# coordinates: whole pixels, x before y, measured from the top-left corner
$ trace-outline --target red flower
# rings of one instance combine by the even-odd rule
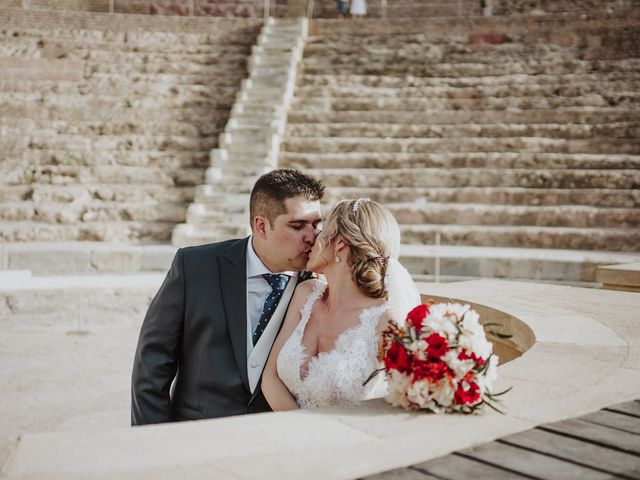
[[[441,360],[435,360],[425,361],[415,360],[412,365],[412,370],[415,380],[421,380],[425,379],[432,383],[436,383],[446,376],[451,376],[453,373],[445,362]]]
[[[446,354],[449,350],[447,339],[436,333],[433,333],[425,339],[428,345],[427,350],[427,355],[432,358],[439,358]]]
[[[402,373],[410,371],[411,367],[411,360],[408,355],[406,350],[402,344],[398,342],[393,342],[387,351],[384,358],[385,368],[388,370],[394,369]]]
[[[471,383],[461,382],[459,386],[454,395],[454,403],[459,405],[475,403],[479,399],[480,395],[479,390],[479,386],[475,383]],[[465,389],[465,385],[469,386]]]
[[[429,313],[429,307],[424,304],[420,304],[413,309],[407,314],[407,318],[418,332],[422,329],[422,323],[423,321]]]
[[[470,356],[468,355],[466,350],[462,350],[458,356],[459,361],[460,360],[466,360],[470,359],[477,363],[479,367],[480,366],[484,366],[485,361],[482,357],[477,357],[473,351]]]

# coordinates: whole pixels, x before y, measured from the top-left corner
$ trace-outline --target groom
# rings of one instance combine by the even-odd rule
[[[132,425],[138,425],[218,417],[266,411],[271,411],[260,389],[261,374],[297,283],[304,278],[298,273],[303,270],[317,235],[321,217],[319,202],[324,194],[324,184],[295,170],[281,169],[269,172],[258,179],[252,190],[250,198],[250,214],[252,235],[248,238],[179,249],[164,281],[149,308],[141,328],[132,374]]]

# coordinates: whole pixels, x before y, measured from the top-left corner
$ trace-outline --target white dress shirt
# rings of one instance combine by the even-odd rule
[[[252,392],[254,391],[265,364],[273,342],[286,313],[286,307],[290,300],[296,285],[297,272],[290,271],[272,272],[264,265],[254,250],[251,236],[248,242],[246,256],[247,293],[247,345],[248,373]],[[261,276],[265,274],[285,274],[289,276],[289,280],[278,306],[265,330],[254,348],[252,337],[261,316],[264,304],[272,289],[268,282]]]

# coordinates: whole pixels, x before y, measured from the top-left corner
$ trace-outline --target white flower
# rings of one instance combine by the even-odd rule
[[[475,362],[469,359],[463,360],[458,359],[458,350],[449,350],[442,358],[449,367],[454,372],[456,376],[456,380],[460,380],[467,373],[473,368]]]
[[[426,360],[426,350],[428,346],[427,342],[423,340],[416,340],[409,345],[408,350],[415,356],[420,360]]]
[[[485,359],[492,353],[492,344],[486,340],[485,332],[482,326],[478,321],[479,317],[477,313],[473,310],[469,310],[464,316],[461,324],[462,332],[458,340],[459,345],[469,351],[475,353],[477,357]]]
[[[407,398],[407,392],[411,385],[411,380],[412,376],[405,375],[395,370],[388,373],[388,393],[385,399],[392,405],[401,407],[405,409],[410,409],[411,405]]]
[[[456,326],[457,316],[457,309],[453,310],[449,308],[452,304],[436,304],[431,306],[428,315],[423,322],[423,331],[426,331],[425,337],[434,332],[437,333],[446,338],[450,341],[455,338],[458,331]]]
[[[433,400],[434,400],[443,407],[447,408],[453,403],[455,390],[451,382],[446,379],[442,379],[438,384],[433,393]]]
[[[421,381],[417,381],[410,385],[407,391],[407,398],[412,402],[418,405],[422,408],[426,408],[426,404],[431,401],[431,394],[429,393],[430,385],[428,381],[423,380]]]

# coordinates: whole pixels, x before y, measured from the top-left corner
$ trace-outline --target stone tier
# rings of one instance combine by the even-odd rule
[[[451,21],[449,28],[435,18],[422,31],[400,30],[400,21],[370,22],[368,32],[355,23],[350,31],[339,21],[315,21],[305,54],[279,161],[282,166],[300,168],[323,179],[329,188],[327,200],[368,196],[386,204],[400,221],[404,243],[425,244],[628,251],[640,251],[640,174],[640,97],[636,93],[640,80],[640,54],[633,48],[623,50],[620,43],[616,54],[607,55],[604,48],[585,55],[585,46],[599,37],[601,45],[616,43],[631,25],[640,25],[640,18],[611,15],[609,26],[594,17],[546,19],[564,26],[565,37],[555,36],[534,17],[514,17],[509,25],[499,19],[471,19]],[[588,31],[596,36],[587,41],[583,36]],[[475,34],[485,28],[492,34]]]
[[[488,0],[485,4],[491,7],[485,11],[487,15],[560,14],[579,14],[599,12],[606,13],[636,9],[640,4],[637,0],[607,1],[591,0],[587,1],[575,0],[543,0],[539,1],[523,0]],[[394,0],[387,3],[385,8],[378,2],[367,2],[367,17],[407,18],[424,17],[454,17],[479,15],[483,14],[480,0]],[[336,18],[337,12],[335,2],[328,0],[316,0],[314,4],[314,17],[321,18]]]
[[[246,76],[247,60],[261,23],[251,20],[210,20],[206,31],[202,22],[141,17],[0,10],[0,63],[2,67],[0,75],[0,148],[3,152],[0,170],[1,241],[70,241],[153,242],[169,240],[174,225],[185,220],[187,207],[194,194],[193,186],[203,183],[211,149],[219,147],[219,137],[228,119],[242,80]],[[63,27],[64,19],[80,28],[72,29]],[[55,72],[70,71],[65,77]]]

